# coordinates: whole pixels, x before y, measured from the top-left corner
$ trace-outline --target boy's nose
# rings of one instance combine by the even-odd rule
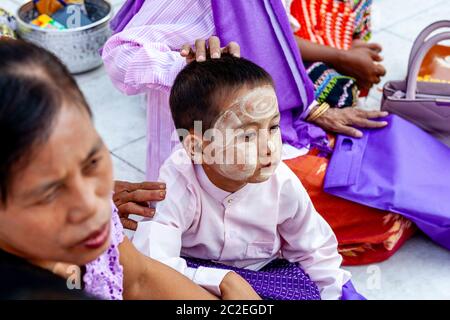
[[[270,154],[274,152],[275,152],[276,147],[274,143],[274,142],[269,140],[267,146],[268,146],[267,151],[268,154]]]

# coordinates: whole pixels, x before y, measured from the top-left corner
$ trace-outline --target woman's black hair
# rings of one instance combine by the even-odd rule
[[[9,189],[14,173],[26,163],[35,147],[48,139],[55,119],[63,106],[76,106],[87,111],[91,117],[91,112],[82,93],[79,89],[74,79],[61,61],[52,54],[45,50],[32,44],[17,40],[0,39],[0,173],[0,203],[6,205]]]

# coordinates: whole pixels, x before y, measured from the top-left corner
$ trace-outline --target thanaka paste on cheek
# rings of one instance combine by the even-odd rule
[[[214,149],[214,160],[207,153],[205,159],[208,164],[214,163],[218,164],[217,171],[224,177],[236,181],[245,181],[251,178],[255,173],[258,167],[260,156],[258,152],[258,138],[253,141],[236,141],[237,131],[242,133],[242,130],[232,130],[241,127],[247,123],[260,123],[260,128],[266,122],[270,120],[278,111],[277,99],[274,89],[270,86],[264,86],[251,90],[241,97],[232,103],[232,107],[219,117],[214,126],[215,134],[215,138],[211,145]],[[270,157],[275,159],[269,159],[269,163],[276,164],[279,162],[277,152],[281,154],[281,139],[279,133],[269,139],[269,145]],[[266,147],[264,157],[268,156]]]
[[[282,143],[281,138],[281,134],[278,129],[277,132],[271,135],[271,136],[267,143],[267,148],[270,153],[267,157],[266,164],[271,166],[262,167],[259,173],[260,179],[264,180],[273,175],[274,172],[279,164],[281,160],[281,149]]]

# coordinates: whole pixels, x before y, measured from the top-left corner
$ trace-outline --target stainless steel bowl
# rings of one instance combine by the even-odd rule
[[[34,19],[38,16],[31,1],[21,6],[17,12],[18,34],[20,38],[45,48],[55,54],[67,66],[71,73],[81,73],[98,67],[102,64],[102,60],[99,51],[111,34],[111,30],[109,24],[113,14],[112,7],[108,1],[102,0],[85,0],[86,7],[89,18],[94,22],[86,26],[71,29],[61,30],[49,30],[40,28],[30,23]]]

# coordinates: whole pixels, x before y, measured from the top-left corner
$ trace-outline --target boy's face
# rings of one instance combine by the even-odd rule
[[[211,129],[205,133],[203,143],[203,163],[208,167],[208,171],[226,180],[230,180],[242,183],[257,183],[265,181],[272,176],[280,161],[282,144],[279,125],[280,117],[276,95],[274,89],[270,84],[253,88],[244,87],[236,92],[231,99],[224,103],[221,113]]]

